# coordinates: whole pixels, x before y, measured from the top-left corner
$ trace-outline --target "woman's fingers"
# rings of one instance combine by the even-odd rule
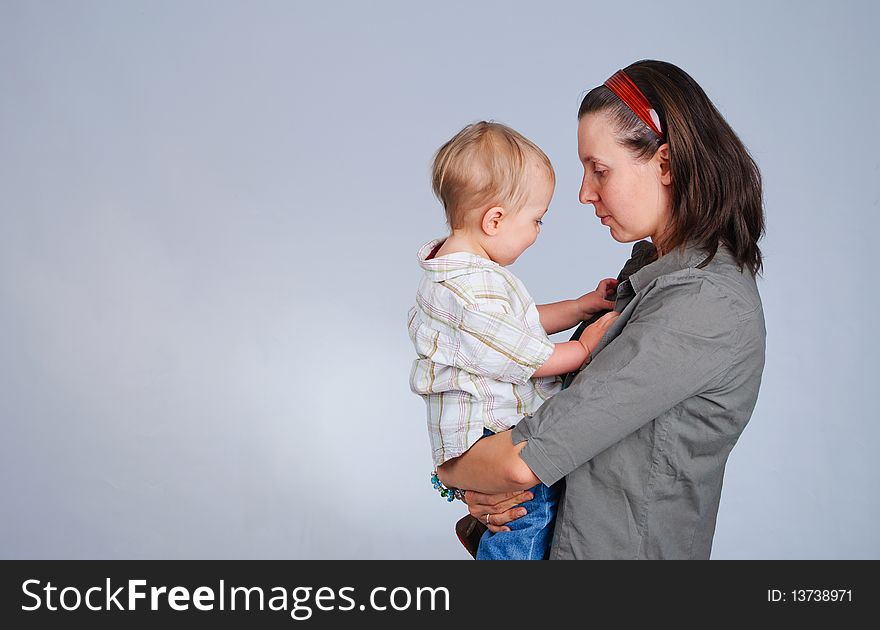
[[[528,511],[519,504],[532,499],[533,495],[529,490],[524,491],[517,491],[496,495],[490,495],[468,490],[465,495],[465,501],[468,505],[469,513],[489,527],[490,531],[496,532],[505,531],[511,531],[505,525],[509,522],[525,515]]]
[[[480,506],[493,507],[502,501],[507,500],[519,495],[523,494],[523,491],[513,491],[501,494],[488,494],[482,493],[472,490],[467,490],[465,494],[465,502],[470,506]]]
[[[499,513],[506,512],[512,508],[533,498],[532,492],[527,491],[523,491],[508,499],[500,501],[491,507],[491,513]],[[521,508],[523,513],[518,515],[521,516],[525,514],[525,508]]]
[[[525,508],[519,507],[498,513],[493,513],[488,515],[488,526],[490,530],[494,532],[505,531],[510,531],[506,524],[525,515],[526,511]],[[486,522],[485,516],[482,522]]]
[[[465,502],[468,504],[470,513],[477,517],[487,513],[503,512],[516,505],[532,499],[533,495],[529,490],[508,492],[508,493],[490,495],[468,490],[465,494]]]
[[[481,517],[475,516],[472,511],[472,516],[479,519],[482,524],[487,525],[488,529],[494,533],[497,533],[501,531],[510,531],[509,527],[507,527],[502,523],[506,522],[501,515],[496,516],[490,513],[486,513]]]

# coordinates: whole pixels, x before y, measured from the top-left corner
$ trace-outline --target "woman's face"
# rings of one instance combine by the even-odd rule
[[[640,161],[616,141],[612,124],[604,113],[593,113],[582,116],[578,128],[578,152],[584,171],[579,197],[581,203],[594,205],[596,216],[610,229],[611,237],[620,242],[631,242],[650,237],[656,244],[669,222],[671,203],[671,177],[669,173],[667,145],[663,145],[649,161]]]

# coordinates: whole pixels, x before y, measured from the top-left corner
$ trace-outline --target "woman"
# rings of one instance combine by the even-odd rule
[[[578,148],[584,171],[579,201],[593,205],[597,216],[619,243],[649,238],[656,250],[648,263],[619,284],[615,308],[621,315],[602,340],[590,364],[562,391],[511,430],[480,440],[467,453],[441,466],[437,473],[446,486],[465,489],[471,515],[490,526],[485,536],[502,536],[525,511],[519,504],[531,497],[522,491],[540,482],[551,485],[564,477],[566,488],[556,523],[550,558],[709,558],[725,464],[756,403],[764,363],[765,331],[762,306],[754,278],[763,266],[758,241],[764,229],[760,172],[744,146],[693,78],[670,63],[640,60],[588,93],[579,108]]]

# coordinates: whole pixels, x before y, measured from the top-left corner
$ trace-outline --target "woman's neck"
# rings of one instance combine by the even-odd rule
[[[658,258],[668,253],[668,248],[664,242],[663,234],[668,230],[668,225],[667,228],[663,230],[658,230],[658,232],[650,236],[650,239],[655,248]]]

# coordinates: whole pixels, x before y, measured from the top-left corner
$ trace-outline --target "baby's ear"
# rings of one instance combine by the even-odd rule
[[[490,236],[496,235],[499,231],[503,220],[507,213],[503,207],[495,206],[485,211],[482,219],[481,226],[484,233]]]

